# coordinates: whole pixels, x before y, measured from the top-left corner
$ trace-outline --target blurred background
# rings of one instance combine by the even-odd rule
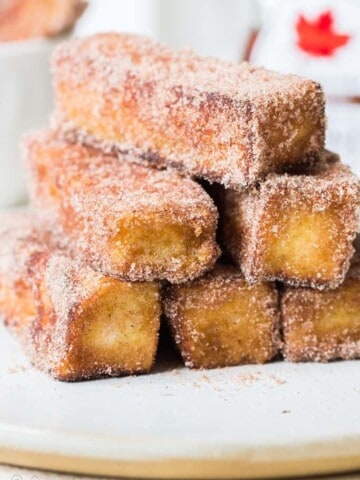
[[[57,43],[70,36],[82,36],[103,31],[126,31],[149,35],[175,48],[192,48],[199,53],[237,62],[245,60],[284,72],[292,72],[318,80],[324,86],[328,100],[327,111],[329,120],[328,147],[340,153],[344,161],[360,176],[360,0],[88,0],[0,0],[0,207],[6,207],[21,203],[26,200],[25,173],[20,159],[19,140],[23,131],[45,125],[52,107],[52,95],[49,62],[51,51]]]

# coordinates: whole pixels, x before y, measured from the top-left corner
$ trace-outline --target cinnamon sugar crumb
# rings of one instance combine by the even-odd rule
[[[9,374],[15,374],[25,372],[28,370],[28,367],[25,366],[20,364],[21,365],[16,365],[12,367],[9,367],[6,372]]]

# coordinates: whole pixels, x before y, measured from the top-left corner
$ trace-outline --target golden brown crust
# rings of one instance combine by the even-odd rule
[[[0,3],[0,41],[12,41],[43,37],[52,37],[72,27],[77,19],[86,7],[86,2],[82,0],[2,0]]]
[[[236,192],[231,190],[223,192],[222,207],[223,211],[222,232],[224,243],[235,261],[240,264],[246,279],[251,282],[266,280],[270,281],[278,280],[294,286],[308,286],[319,289],[328,288],[335,288],[342,283],[349,268],[354,249],[352,245],[357,229],[357,211],[360,199],[359,179],[337,160],[337,156],[327,154],[327,161],[324,165],[290,174],[271,175],[258,187],[244,193]]]
[[[114,157],[80,145],[70,145],[53,137],[50,132],[27,136],[24,156],[29,167],[32,202],[39,212],[55,215],[78,251],[92,267],[105,273],[133,281],[163,279],[176,283],[197,277],[212,267],[219,253],[215,240],[218,213],[211,199],[200,186],[190,179],[186,179],[173,172],[160,171],[125,162],[120,162]]]
[[[314,82],[292,75],[283,75],[245,64],[233,64],[210,58],[201,58],[188,51],[175,52],[149,39],[134,35],[113,33],[96,35],[85,39],[69,41],[56,50],[53,61],[57,114],[54,121],[67,140],[80,142],[120,154],[129,153],[128,160],[158,167],[172,167],[189,174],[236,189],[246,187],[273,171],[282,171],[290,165],[316,160],[324,144],[325,121],[324,112],[324,97],[320,86]]]
[[[264,363],[271,360],[276,354],[280,347],[278,299],[276,288],[270,284],[261,284],[254,286],[247,284],[238,270],[230,266],[217,266],[214,271],[202,278],[179,286],[171,286],[166,289],[164,296],[164,311],[170,325],[175,340],[186,366],[194,368],[208,368],[221,367],[246,363]]]
[[[144,373],[149,371],[155,359],[160,321],[160,308],[159,287],[154,284],[122,282],[116,279],[104,276],[95,272],[81,263],[62,256],[51,255],[37,260],[33,270],[34,291],[38,314],[30,329],[31,344],[34,348],[33,362],[39,369],[48,370],[56,379],[72,381],[102,377]],[[140,308],[135,306],[140,301]]]
[[[9,214],[2,213],[0,217],[0,310],[8,327],[20,334],[24,331],[28,322],[32,320],[36,313],[32,292],[32,282],[28,274],[28,268],[33,258],[41,252],[47,251],[51,240],[49,232],[45,227],[41,229],[41,235],[30,225],[28,214],[18,212]]]
[[[0,221],[0,313],[5,319],[6,324],[21,340],[25,350],[33,364],[38,368],[49,373],[59,380],[71,381],[146,372],[150,369],[155,357],[158,337],[160,310],[159,286],[155,284],[123,282],[103,275],[92,270],[81,262],[70,257],[67,250],[58,248],[56,238],[49,239],[49,228],[30,214],[1,215]]]
[[[330,360],[360,358],[360,270],[355,263],[350,270],[344,283],[335,290],[321,292],[307,288],[286,288],[281,297],[282,324],[284,339],[284,348],[283,352],[286,359],[293,362],[312,361],[326,362]]]

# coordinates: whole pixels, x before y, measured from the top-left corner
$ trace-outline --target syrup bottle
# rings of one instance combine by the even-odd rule
[[[261,28],[252,37],[252,45],[249,45],[247,58],[251,63],[286,73],[295,73],[319,81],[324,88],[327,98],[327,112],[328,120],[327,147],[339,153],[344,161],[360,176],[360,0],[261,0],[262,16]]]

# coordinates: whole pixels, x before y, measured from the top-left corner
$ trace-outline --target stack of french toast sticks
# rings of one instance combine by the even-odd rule
[[[56,105],[49,130],[28,134],[23,142],[23,155],[28,168],[32,210],[1,215],[0,268],[0,309],[7,326],[19,337],[34,365],[61,380],[77,380],[148,372],[153,365],[157,348],[161,314],[167,320],[186,367],[203,368],[267,362],[281,354],[289,362],[360,358],[360,262],[353,253],[360,196],[359,181],[335,154],[324,149],[325,132],[324,95],[318,83],[292,75],[284,75],[245,64],[234,64],[197,56],[190,51],[173,51],[146,38],[125,34],[103,34],[64,43],[54,52],[53,65]]]

